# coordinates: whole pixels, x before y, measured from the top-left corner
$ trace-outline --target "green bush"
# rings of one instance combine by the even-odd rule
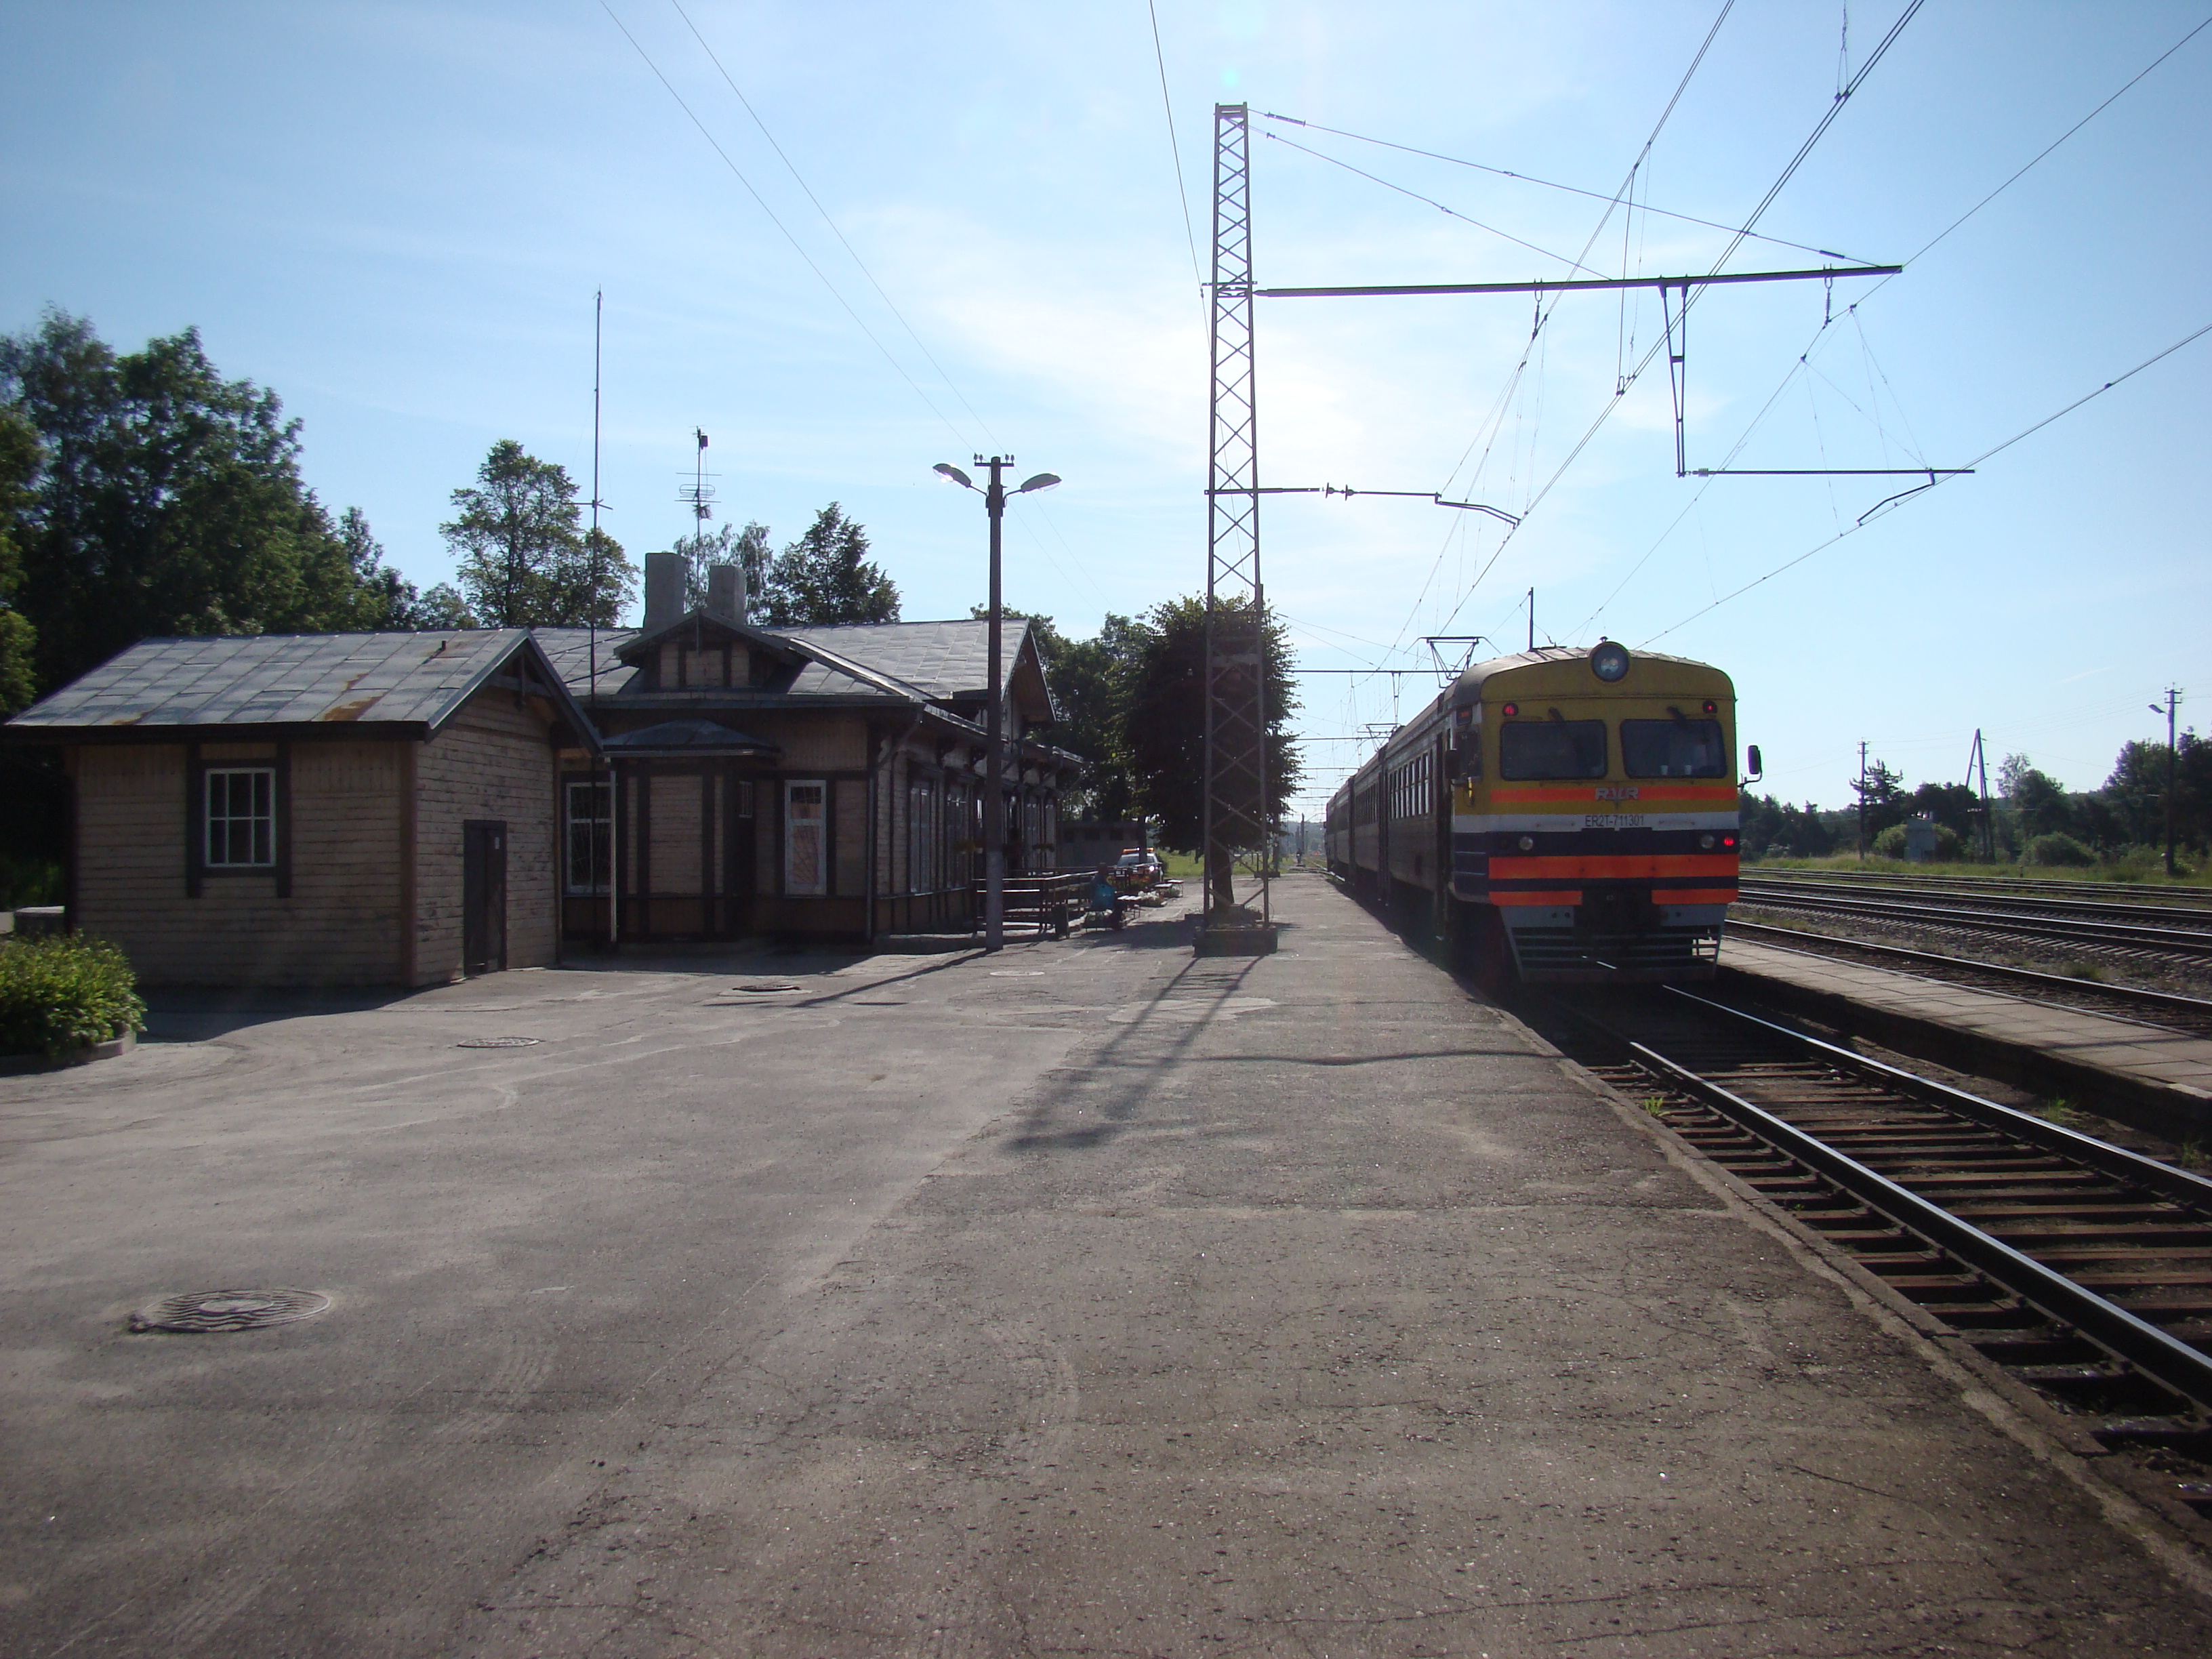
[[[135,988],[135,976],[122,951],[111,944],[70,935],[0,940],[0,1054],[40,1054],[56,1059],[75,1049],[143,1029],[145,1008]]]
[[[2072,836],[2061,833],[2054,833],[2034,837],[2027,843],[2023,861],[2033,866],[2084,866],[2094,865],[2098,859],[2093,850]]]
[[[1883,830],[1874,839],[1870,849],[1875,856],[1903,861],[1907,858],[1906,843],[1907,826],[1899,823]],[[1930,861],[1946,863],[1957,861],[1964,856],[1965,848],[1960,836],[1948,826],[1937,825],[1936,829],[1936,845]]]

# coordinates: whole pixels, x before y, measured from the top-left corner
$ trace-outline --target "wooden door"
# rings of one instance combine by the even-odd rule
[[[503,821],[469,821],[464,824],[463,973],[471,975],[505,969],[507,963],[507,906],[506,859],[507,826]]]

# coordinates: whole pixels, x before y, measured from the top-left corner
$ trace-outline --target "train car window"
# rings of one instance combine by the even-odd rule
[[[1717,720],[1624,720],[1620,724],[1625,769],[1628,776],[1641,778],[1687,777],[1716,778],[1727,776],[1729,755]]]
[[[1528,781],[1603,778],[1607,774],[1607,750],[1605,723],[1601,720],[1525,720],[1507,722],[1501,728],[1499,744],[1500,776],[1508,781]]]

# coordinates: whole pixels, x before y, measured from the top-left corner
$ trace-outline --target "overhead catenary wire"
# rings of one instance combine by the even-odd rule
[[[854,246],[726,68],[720,58],[678,0],[669,1],[715,69],[833,234],[927,362],[994,447],[997,447],[988,422],[977,413]]]
[[[963,435],[861,317],[757,190],[606,0],[599,0],[603,9],[646,65],[782,236],[872,345],[957,441],[964,441]]]
[[[1714,264],[1711,274],[1717,275],[1812,152],[1818,143],[1925,2],[1912,0],[1832,104]],[[1565,457],[1552,475],[1522,509],[1522,524],[1584,451],[1621,402],[1628,387],[1635,383],[1666,347],[1664,340],[1654,343]],[[1507,531],[1443,626],[1449,627],[1522,527],[1517,525]],[[1681,307],[1683,317],[1705,290],[1686,288]]]
[[[2201,21],[1938,233],[1904,262],[1909,268],[2027,174],[2212,24],[2212,16]],[[1729,467],[1798,374],[1809,368],[1809,357],[1834,319],[1825,316],[1820,328],[1733,443],[1717,471]],[[1688,503],[1577,630],[1583,633],[1605,612],[1700,501],[1713,481],[1708,477]],[[1885,276],[1844,313],[1863,331],[1858,310],[1896,278]]]
[[[1950,480],[1942,476],[1877,505],[1850,525],[1751,581],[1716,599],[1644,640],[1646,647],[1803,563],[1886,514],[1907,500],[1921,497]],[[1969,466],[1976,467],[2130,380],[2212,331],[2212,324],[2206,325],[1977,456]]]
[[[1273,132],[1267,132],[1264,137],[1424,204],[1468,224],[1576,270],[1587,271],[1593,276],[1601,275],[1597,270],[1486,223],[1425,195]]]
[[[1206,279],[1204,267],[1196,249],[1194,231],[1172,110],[1155,0],[1147,0],[1152,40],[1177,186],[1194,278],[1203,289]]]
[[[1735,0],[1725,0],[1624,178],[1574,262],[1577,266],[1586,260],[1624,197],[1629,196],[1653,149],[1732,11]],[[1535,307],[1534,325],[1520,360],[1507,378],[1485,422],[1491,434],[1486,442],[1480,425],[1451,472],[1455,480],[1478,442],[1484,443],[1483,457],[1470,477],[1470,487],[1487,465],[1491,451],[1502,430],[1505,413],[1533,356],[1546,324],[1562,296],[1553,296],[1550,307],[1544,307],[1540,295]],[[1466,533],[1459,524],[1447,531],[1430,571],[1388,651],[1392,655],[1399,651],[1441,568],[1455,533]],[[1489,568],[1518,528],[1517,524],[1506,531],[1496,551],[1440,628],[1449,627]],[[1269,118],[1285,120],[1294,118],[1277,116]]]

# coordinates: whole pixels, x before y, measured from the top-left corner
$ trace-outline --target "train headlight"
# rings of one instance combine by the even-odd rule
[[[1535,844],[1533,836],[1523,835],[1519,837],[1517,845],[1520,850],[1525,853],[1532,851]]]
[[[1601,681],[1609,684],[1616,683],[1624,678],[1629,669],[1631,659],[1627,649],[1617,641],[1603,641],[1590,653],[1589,662],[1593,672]]]
[[[1715,844],[1715,837],[1711,832],[1700,835],[1698,844],[1701,849],[1709,851],[1712,849]]]

